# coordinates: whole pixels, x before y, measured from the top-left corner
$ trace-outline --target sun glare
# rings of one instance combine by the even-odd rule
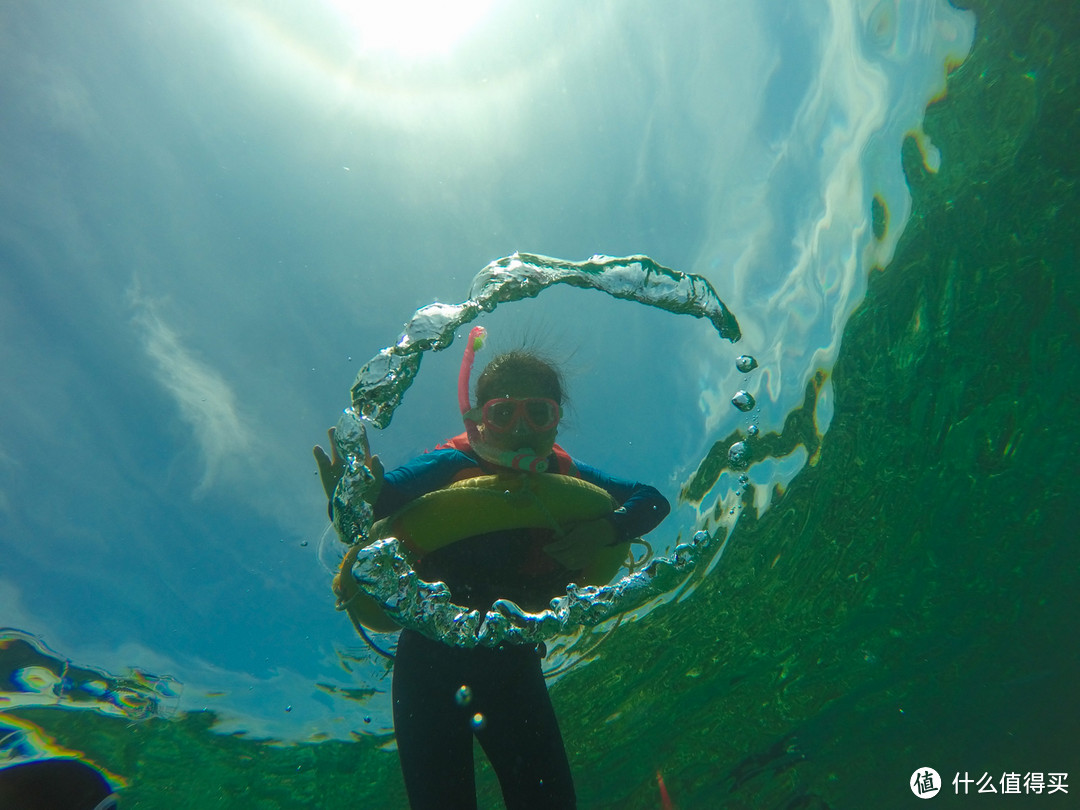
[[[385,54],[411,59],[433,58],[449,53],[460,40],[481,21],[495,0],[350,0],[326,0],[342,21],[350,28],[358,51],[367,54]]]

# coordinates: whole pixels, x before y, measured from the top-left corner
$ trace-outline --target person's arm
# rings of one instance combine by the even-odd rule
[[[475,465],[476,461],[455,449],[443,449],[425,453],[388,472],[384,472],[379,456],[370,454],[365,447],[365,462],[376,480],[366,497],[373,506],[375,521],[394,513],[410,501],[426,493],[446,486],[461,469]],[[334,439],[335,429],[330,427],[328,434],[330,450],[329,455],[320,445],[313,448],[321,482],[328,501],[328,515],[333,519],[333,494],[344,470],[344,464],[338,453]]]
[[[613,524],[619,542],[625,542],[644,535],[660,524],[670,511],[670,503],[656,488],[646,484],[616,477],[575,461],[582,479],[598,486],[609,492],[620,506],[607,519]]]
[[[373,504],[374,519],[379,520],[395,513],[411,501],[426,494],[446,487],[453,481],[455,475],[463,469],[476,466],[476,461],[456,449],[445,448],[422,454],[403,465],[383,474],[383,484],[378,497]]]
[[[607,517],[577,525],[557,541],[545,547],[546,551],[569,569],[581,572],[579,584],[602,586],[611,581],[627,558],[631,540],[643,535],[657,526],[670,511],[670,505],[666,498],[652,486],[608,475],[595,468],[574,462],[583,480],[605,489],[619,506]]]

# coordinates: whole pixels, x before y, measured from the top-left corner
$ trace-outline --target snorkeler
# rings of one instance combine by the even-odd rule
[[[606,516],[568,528],[557,539],[552,529],[509,529],[471,536],[421,555],[413,567],[424,580],[446,582],[456,603],[485,613],[497,599],[509,599],[528,611],[542,611],[572,583],[601,585],[613,578],[628,553],[629,541],[654,529],[670,511],[668,501],[652,486],[615,478],[571,458],[555,441],[563,404],[563,385],[557,369],[531,352],[518,349],[494,358],[477,380],[475,409],[468,404],[468,379],[475,344],[471,335],[458,392],[467,432],[385,474],[377,456],[368,459],[376,481],[371,497],[376,520],[391,516],[416,499],[458,481],[481,476],[543,469],[586,481],[609,493],[614,507]],[[401,766],[411,808],[476,808],[473,737],[479,742],[497,775],[508,810],[576,808],[574,785],[564,745],[542,672],[543,645],[462,648],[445,644],[406,628],[399,637],[392,684],[394,723]],[[330,498],[343,470],[339,456],[314,448],[325,492]],[[342,602],[357,597],[356,581],[339,576],[334,588]]]

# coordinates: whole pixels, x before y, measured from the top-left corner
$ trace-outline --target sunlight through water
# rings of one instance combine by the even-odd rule
[[[0,29],[0,85],[7,123],[0,135],[8,287],[0,298],[4,361],[0,391],[0,622],[101,673],[151,672],[176,687],[177,715],[208,710],[215,731],[288,741],[389,734],[388,669],[334,609],[329,570],[341,555],[325,550],[326,508],[309,450],[337,420],[356,372],[424,305],[466,300],[473,275],[500,256],[648,256],[667,269],[705,279],[737,317],[742,336],[734,346],[700,322],[574,290],[560,290],[483,316],[495,351],[534,337],[567,361],[572,410],[559,441],[582,462],[657,485],[674,509],[649,539],[657,556],[670,556],[704,530],[722,541],[744,514],[760,515],[818,455],[836,406],[831,377],[844,329],[877,268],[887,268],[912,209],[900,148],[913,135],[930,172],[950,161],[922,132],[923,114],[972,46],[974,17],[942,0],[857,0],[688,3],[408,3],[172,0],[140,6],[109,0],[92,8],[12,4]],[[456,363],[435,355],[389,428],[371,436],[374,451],[393,467],[461,430],[453,395]],[[662,599],[687,600],[724,563],[716,553],[662,597],[607,623],[639,621]],[[565,662],[584,658],[596,639],[582,635],[557,646]],[[19,699],[52,693],[55,685],[27,669]]]
[[[462,2],[447,3],[436,0],[406,0],[390,3],[373,0],[325,0],[343,24],[349,28],[360,53],[381,53],[409,59],[420,59],[446,55],[488,12],[494,0],[469,0]]]

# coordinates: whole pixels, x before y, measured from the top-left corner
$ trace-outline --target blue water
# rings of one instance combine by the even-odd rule
[[[292,741],[381,737],[390,731],[385,669],[334,610],[327,568],[335,550],[309,449],[337,419],[360,364],[394,339],[415,309],[433,301],[461,302],[473,274],[493,259],[521,250],[580,260],[595,254],[647,254],[666,266],[707,276],[739,319],[744,339],[734,348],[699,323],[578,291],[557,291],[488,321],[494,349],[528,340],[566,359],[572,408],[560,441],[583,460],[658,484],[674,502],[715,447],[755,425],[768,436],[796,415],[817,372],[822,383],[801,422],[814,438],[754,458],[748,502],[730,470],[705,483],[701,498],[683,501],[655,537],[660,553],[702,525],[738,533],[743,507],[764,518],[809,467],[841,408],[832,374],[869,279],[906,277],[917,265],[889,265],[908,226],[912,200],[903,169],[924,178],[932,201],[1006,169],[975,149],[950,153],[921,132],[925,108],[977,40],[974,15],[939,1],[660,5],[490,4],[460,33],[411,52],[421,36],[364,38],[379,27],[364,5],[231,2],[4,7],[0,13],[0,414],[0,623],[40,638],[57,656],[110,679],[137,670],[179,685],[161,709],[179,720],[208,709],[219,732]],[[1042,60],[1002,76],[1010,94],[996,117],[970,106],[938,131],[945,140],[969,120],[999,152],[1034,126],[1041,69],[1071,59],[1063,16],[1020,36],[1014,60]],[[384,460],[395,464],[457,432],[452,354],[430,359],[390,429],[372,438]],[[683,592],[680,610],[746,572],[747,558],[725,554]],[[916,307],[898,351],[926,350],[932,310]],[[22,682],[23,704],[56,702],[48,676]],[[746,387],[759,404],[748,416],[729,405],[733,391]],[[889,226],[874,237],[871,200],[879,197]],[[741,352],[757,356],[761,368],[745,376],[733,364]],[[683,654],[693,659],[703,642],[687,640]],[[346,689],[371,689],[358,706]]]

